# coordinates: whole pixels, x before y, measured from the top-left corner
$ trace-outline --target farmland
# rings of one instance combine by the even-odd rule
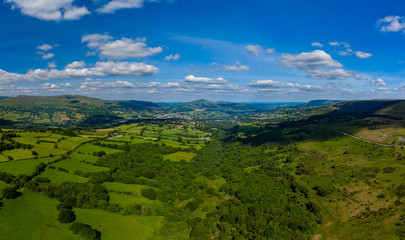
[[[298,110],[297,120],[269,124],[261,120],[244,122],[177,120],[149,120],[109,127],[73,129],[48,128],[35,130],[1,129],[0,180],[0,231],[10,239],[19,239],[25,235],[32,239],[82,239],[298,239],[402,239],[404,235],[403,222],[405,218],[403,200],[405,193],[403,179],[405,175],[403,139],[405,131],[401,121],[375,118],[355,118],[326,108],[315,110],[322,115],[307,116],[307,109]],[[20,222],[22,230],[18,232],[14,223],[21,218],[26,219]],[[276,110],[273,114],[283,114],[287,111]]]
[[[49,185],[60,185],[66,183],[82,184],[89,185],[94,174],[109,172],[110,168],[97,164],[99,158],[124,152],[131,144],[158,144],[172,146],[179,152],[166,155],[175,162],[181,159],[191,160],[195,153],[180,151],[184,149],[201,149],[209,140],[201,138],[211,134],[194,129],[194,125],[186,122],[175,122],[164,126],[156,124],[142,124],[122,125],[116,128],[100,130],[96,129],[78,133],[73,136],[50,130],[33,131],[15,130],[11,129],[3,130],[8,137],[3,138],[5,142],[24,144],[19,147],[1,152],[2,160],[0,167],[0,172],[11,174],[11,180],[0,181],[0,191],[15,184],[13,179],[32,178],[28,187],[18,189],[22,196],[15,199],[3,199],[2,204],[0,222],[0,232],[9,239],[81,239],[79,235],[74,235],[69,229],[69,224],[65,225],[57,221],[59,211],[56,206],[61,202],[56,199],[47,197],[38,187],[45,188]],[[163,217],[155,215],[162,211],[163,205],[161,201],[148,199],[141,194],[144,189],[151,189],[147,182],[139,184],[128,184],[117,182],[104,182],[103,184],[109,196],[109,205],[104,209],[87,209],[75,208],[76,221],[87,224],[102,234],[104,239],[145,239],[153,236],[155,230],[161,226]],[[16,226],[15,222],[19,219],[25,219]],[[178,127],[179,123],[189,128]],[[128,225],[132,231],[128,236]],[[37,202],[41,202],[41,206],[35,206]],[[21,228],[25,230],[16,230]]]

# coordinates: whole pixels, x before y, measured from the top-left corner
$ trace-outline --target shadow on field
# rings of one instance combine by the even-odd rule
[[[238,140],[247,144],[258,145],[271,142],[284,144],[305,141],[323,141],[342,136],[342,133],[335,131],[337,130],[345,132],[349,134],[354,135],[363,128],[376,129],[382,126],[398,126],[405,127],[405,100],[374,100],[370,101],[353,101],[334,104],[336,110],[322,115],[315,115],[303,120],[279,123],[277,126],[269,126],[259,131],[253,136],[243,139]]]

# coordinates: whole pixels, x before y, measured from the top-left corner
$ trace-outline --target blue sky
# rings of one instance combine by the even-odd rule
[[[327,1],[311,0],[305,1],[225,0],[221,1],[203,0],[3,0],[0,4],[0,95],[12,96],[21,95],[50,95],[75,94],[110,99],[131,99],[157,101],[186,101],[203,98],[213,100],[246,102],[293,101],[305,101],[315,99],[352,99],[405,98],[405,4],[402,0],[376,1]]]

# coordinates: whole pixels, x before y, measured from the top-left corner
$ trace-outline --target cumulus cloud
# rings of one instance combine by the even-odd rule
[[[377,21],[377,25],[380,26],[380,31],[383,32],[395,32],[404,31],[405,29],[405,18],[400,16],[387,16],[384,18],[380,19]]]
[[[270,48],[266,50],[266,54],[270,54],[274,53],[275,49],[274,51],[274,48]]]
[[[73,7],[69,9],[68,9],[65,11],[63,16],[64,18],[64,20],[77,20],[81,18],[81,17],[85,15],[90,14],[90,13],[86,7]]]
[[[257,56],[263,51],[262,47],[258,45],[247,45],[246,47],[245,45],[245,50],[246,50],[251,53]]]
[[[57,61],[53,61],[48,63],[48,68],[56,68],[57,67],[56,62]]]
[[[344,46],[346,48],[350,48],[350,45],[348,43],[344,42],[329,42],[329,45],[334,46]]]
[[[250,87],[257,88],[279,88],[286,87],[290,88],[295,87],[298,85],[294,83],[283,83],[278,81],[270,80],[254,80],[256,81],[251,81],[249,84]]]
[[[237,62],[234,63],[236,64],[230,65],[224,65],[223,68],[228,71],[235,71],[239,72],[244,71],[249,71],[250,69],[250,67],[246,65],[242,65],[238,60]]]
[[[375,80],[371,80],[370,82],[372,86],[385,86],[388,84],[382,79],[373,79]]]
[[[87,8],[83,6],[79,7],[80,6],[73,5],[74,0],[40,0],[36,1],[30,0],[4,0],[12,5],[12,9],[19,9],[22,14],[43,20],[50,21],[73,20],[79,19],[83,16],[90,14]]]
[[[101,13],[112,13],[116,11],[116,10],[123,9],[138,8],[142,8],[143,6],[144,0],[113,0],[109,2],[96,10]]]
[[[359,51],[356,51],[355,54],[358,58],[368,58],[372,56],[372,54]]]
[[[305,52],[298,54],[294,55],[290,54],[282,54],[280,58],[280,62],[284,67],[291,68],[296,68],[304,70],[321,68],[342,67],[344,66],[337,61],[332,59],[330,55],[325,52],[321,50],[316,50],[312,52]]]
[[[321,86],[315,85],[302,85],[298,83],[287,83],[271,80],[254,80],[249,83],[248,86],[255,89],[260,92],[297,92],[295,93],[302,92],[313,92],[326,91],[327,89]]]
[[[180,60],[181,55],[177,54],[170,54],[170,55],[165,57],[164,60],[168,61],[172,60],[177,61],[179,58]]]
[[[311,46],[316,47],[321,47],[322,49],[323,46],[324,45],[318,42],[313,42],[312,41]]]
[[[94,80],[90,78],[87,78],[79,87],[78,91],[93,91],[101,89],[110,88],[116,89],[119,88],[128,88],[126,89],[132,88],[136,88],[136,84],[126,81],[118,80],[120,81],[110,82],[104,82],[100,80],[96,79]]]
[[[305,52],[298,54],[294,55],[290,54],[282,54],[279,60],[282,66],[289,68],[295,68],[306,71],[309,76],[315,79],[326,79],[330,80],[337,79],[346,79],[352,77],[357,79],[362,77],[354,74],[354,72],[343,69],[343,65],[337,61],[332,59],[330,55],[325,52],[321,50],[316,50],[312,52]]]
[[[186,93],[220,93],[239,92],[243,92],[247,90],[241,86],[235,85],[231,85],[219,83],[214,83],[211,81],[189,81],[185,80],[168,82],[167,83],[161,82],[133,82],[123,81],[109,82],[105,82],[101,80],[88,78],[79,86],[79,91],[95,91],[99,92],[101,91],[105,92],[117,90],[125,90],[130,91],[139,90],[143,89],[144,92],[149,93],[167,93],[171,94]]]
[[[405,92],[405,84],[402,84],[398,86],[398,88],[393,89],[396,91]]]
[[[44,83],[46,84],[42,84],[41,87],[43,89],[58,89],[61,87],[57,85],[52,83]]]
[[[53,49],[53,46],[52,46],[48,44],[45,44],[37,46],[37,49],[44,51],[47,51]]]
[[[85,64],[86,65],[84,61],[75,61],[66,65],[65,69],[77,69],[84,68]]]
[[[18,81],[34,81],[38,80],[61,79],[79,78],[88,77],[118,76],[141,77],[154,75],[158,73],[158,69],[152,65],[147,65],[143,63],[129,62],[116,62],[109,61],[105,62],[99,62],[95,63],[93,67],[87,68],[65,68],[64,70],[50,69],[40,69],[30,70],[25,74],[11,73],[4,70],[0,69],[0,83],[8,83]],[[75,64],[72,63],[68,65],[72,66]]]
[[[359,58],[368,58],[372,56],[372,54],[360,51],[354,51],[352,50],[350,45],[346,42],[329,42],[329,45],[334,46],[342,46],[346,49],[343,51],[338,51],[338,54],[342,56],[349,56],[353,54],[354,54]]]
[[[335,69],[331,70],[327,69],[310,69],[312,70],[307,70],[308,75],[316,79],[326,79],[330,80],[337,79],[345,79],[349,77],[353,76],[353,72],[342,69]]]
[[[55,55],[53,53],[49,53],[45,54],[46,53],[42,54],[42,59],[46,60],[54,57]]]
[[[184,81],[189,83],[193,83],[210,84],[224,84],[228,81],[222,78],[213,78],[201,77],[197,77],[193,75],[188,75],[190,76],[185,77]]]
[[[111,36],[103,34],[93,34],[89,35],[82,36],[82,42],[86,42],[88,47],[96,51],[101,57],[115,59],[140,58],[148,57],[149,56],[153,56],[163,51],[162,47],[148,47],[145,42],[146,39],[140,38],[135,39],[125,38],[114,40]]]

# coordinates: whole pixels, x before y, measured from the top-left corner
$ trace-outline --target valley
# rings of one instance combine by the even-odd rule
[[[173,106],[166,109],[139,110],[132,112],[144,116],[126,120],[92,125],[77,120],[74,127],[68,120],[65,125],[34,122],[28,127],[20,128],[21,122],[15,118],[1,129],[0,154],[0,188],[1,192],[0,231],[5,239],[323,239],[403,239],[405,235],[404,181],[405,171],[405,144],[402,140],[405,136],[404,119],[400,117],[402,101],[340,102],[315,106],[282,106],[271,110],[235,104],[233,112],[228,109],[230,104],[224,106],[199,101],[198,112],[204,109],[204,118],[190,113],[190,119],[153,117],[171,113],[182,115],[186,112],[193,112],[193,108],[184,109],[187,104],[182,104],[181,110]],[[217,119],[219,111],[229,116],[222,120]],[[98,105],[90,103],[85,107],[94,111]],[[60,111],[51,108],[41,102],[47,111]],[[15,109],[29,108],[23,105]],[[82,113],[88,119],[89,113]]]

